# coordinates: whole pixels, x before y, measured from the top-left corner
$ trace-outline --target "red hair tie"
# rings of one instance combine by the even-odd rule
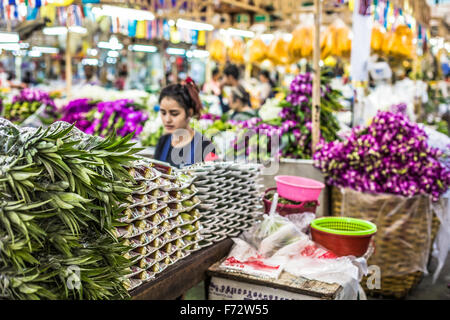
[[[194,80],[190,77],[187,77],[185,81],[187,85],[188,84],[194,84],[195,86],[195,84]]]

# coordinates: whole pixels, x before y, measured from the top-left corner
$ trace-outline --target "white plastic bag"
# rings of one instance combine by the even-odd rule
[[[285,257],[265,258],[258,254],[257,250],[246,242],[238,238],[232,238],[235,243],[227,258],[221,263],[220,268],[226,270],[240,272],[263,278],[277,279],[281,273],[287,260]]]

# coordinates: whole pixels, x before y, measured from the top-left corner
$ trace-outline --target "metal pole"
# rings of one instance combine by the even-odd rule
[[[314,0],[314,9],[315,7],[314,16],[314,36],[313,59],[313,64],[314,76],[313,81],[312,104],[312,153],[314,153],[317,144],[319,140],[320,134],[320,68],[319,64],[320,58],[320,32],[321,0]]]
[[[70,35],[71,33],[68,29],[66,36],[66,42],[65,61],[65,65],[66,85],[66,93],[69,98],[71,96],[72,82],[72,59],[70,49]]]

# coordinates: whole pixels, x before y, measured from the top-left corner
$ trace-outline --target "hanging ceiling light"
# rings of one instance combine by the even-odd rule
[[[178,19],[176,24],[177,28],[188,29],[202,31],[200,30],[211,31],[214,29],[214,26],[210,24],[199,22],[182,19]]]
[[[230,28],[226,29],[226,31],[229,36],[238,36],[242,37],[251,38],[255,37],[255,33],[251,31],[244,30],[232,28]]]
[[[18,33],[8,32],[0,32],[0,43],[15,43],[19,42],[20,39]]]
[[[86,58],[82,60],[82,65],[86,65],[97,66],[98,64],[98,59],[92,58]]]
[[[209,57],[210,53],[209,52],[205,50],[200,50],[196,49],[194,50],[190,50],[186,52],[186,56],[189,58],[199,58],[197,59],[205,58]]]
[[[112,36],[109,41],[110,42],[99,42],[97,46],[100,48],[114,50],[119,50],[123,49],[123,44],[119,43],[118,39],[114,36]]]
[[[67,34],[68,30],[70,32],[81,34],[85,34],[87,33],[87,29],[83,27],[79,26],[72,26],[68,28],[63,26],[60,26],[56,27],[45,27],[42,32],[46,35],[63,35]]]
[[[179,48],[167,48],[166,50],[167,54],[172,55],[185,55],[186,51],[185,49]]]
[[[51,54],[55,54],[59,53],[59,49],[55,47],[46,47],[34,46],[36,47],[32,47],[31,51],[37,51],[43,53]]]
[[[137,44],[135,45],[131,45],[127,48],[132,51],[145,52],[153,53],[157,51],[157,47],[148,45],[141,45]]]
[[[105,16],[109,16],[115,18],[121,18],[131,20],[136,20],[140,21],[144,20],[148,20],[150,21],[155,19],[154,14],[149,11],[133,9],[122,7],[108,5],[104,5],[100,7],[93,7],[92,11],[94,15]]]

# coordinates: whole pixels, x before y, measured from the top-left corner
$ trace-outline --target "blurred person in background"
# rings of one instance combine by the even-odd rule
[[[120,68],[119,66],[118,76],[116,80],[114,85],[117,90],[124,90],[126,85],[126,82],[128,74],[127,66],[124,64],[122,64]]]
[[[5,87],[9,87],[8,74],[5,69],[3,63],[0,62],[0,88]]]
[[[267,99],[272,98],[275,96],[274,88],[275,90],[275,84],[271,78],[268,70],[262,70],[259,75],[260,85],[260,97],[261,105],[263,105]]]
[[[241,87],[234,87],[231,89],[230,108],[230,120],[245,121],[252,118],[257,116],[257,112],[249,106],[250,97],[247,91],[246,91]]]
[[[218,68],[214,68],[212,72],[212,77],[210,81],[204,84],[203,89],[202,91],[208,94],[212,94],[218,96],[221,94],[221,89],[220,84],[221,76],[220,71]]]
[[[81,84],[84,85],[100,85],[100,82],[97,76],[95,67],[91,65],[85,65],[83,69],[85,77]]]
[[[246,91],[249,98],[250,96],[243,86],[241,85],[239,80],[240,74],[239,68],[234,64],[230,64],[225,67],[223,72],[224,76],[220,84],[221,93],[219,96],[219,98],[222,110],[222,113],[226,113],[230,110],[230,106],[224,102],[224,88],[227,87],[237,88],[241,91]],[[245,102],[247,106],[251,107],[250,98]]]
[[[24,75],[23,78],[23,83],[28,87],[32,86],[36,84],[36,82],[33,77],[32,72],[30,70],[26,70]]]

